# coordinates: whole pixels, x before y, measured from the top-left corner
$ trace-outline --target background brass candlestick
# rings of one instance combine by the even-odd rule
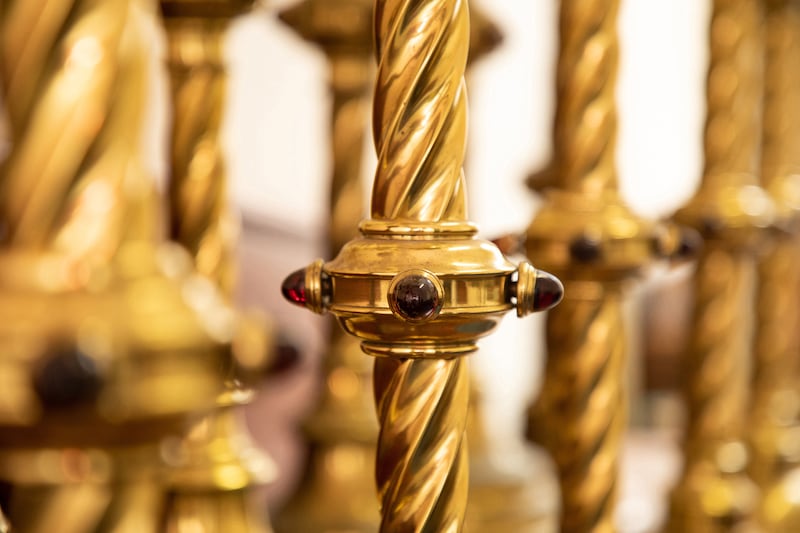
[[[317,407],[305,424],[305,433],[310,444],[308,466],[297,492],[277,518],[277,530],[284,532],[375,532],[379,526],[380,518],[375,502],[374,475],[375,449],[378,427],[372,402],[369,360],[364,357],[355,338],[346,334],[335,324],[331,324],[327,353],[323,360],[322,386]],[[331,172],[328,237],[329,252],[334,256],[356,233],[356,227],[363,214],[362,166],[369,94],[374,78],[372,36],[373,0],[306,0],[281,13],[281,18],[305,39],[321,46],[329,61],[329,87],[332,97],[331,120]]]
[[[553,163],[538,184],[544,195],[544,204],[527,230],[527,254],[565,280],[565,302],[548,314],[546,326],[547,358],[543,389],[529,412],[529,438],[548,449],[557,466],[562,493],[561,532],[615,531],[614,519],[621,438],[626,425],[625,376],[626,343],[622,312],[623,282],[632,279],[656,258],[678,253],[683,236],[673,228],[664,228],[641,219],[628,209],[619,197],[615,164],[617,110],[615,99],[618,56],[617,16],[619,0],[561,1],[559,20],[560,27]]]
[[[465,139],[466,105],[463,80],[468,48],[468,16],[466,2],[390,1],[377,1],[375,12],[376,41],[379,64],[374,110],[374,136],[379,158],[372,199],[372,219],[361,223],[362,237],[347,243],[334,261],[316,264],[287,278],[283,288],[285,296],[316,311],[331,310],[346,330],[362,339],[363,351],[378,357],[375,368],[375,394],[381,427],[378,443],[376,475],[381,502],[381,531],[460,530],[466,505],[467,469],[464,442],[468,396],[468,374],[463,356],[475,350],[475,340],[489,332],[501,315],[515,304],[520,315],[552,305],[561,297],[561,286],[555,279],[533,269],[526,262],[516,271],[491,244],[474,239],[475,228],[467,222],[462,167]]]
[[[762,182],[778,204],[781,226],[786,230],[758,265],[758,296],[750,439],[753,455],[750,470],[764,497],[760,513],[763,527],[768,531],[792,531],[800,527],[800,509],[797,489],[790,472],[800,466],[800,448],[798,444],[800,398],[797,358],[800,342],[797,325],[800,321],[800,315],[795,295],[800,293],[800,245],[797,237],[800,203],[800,71],[792,67],[800,51],[800,4],[792,0],[766,1],[766,77],[764,116],[764,134],[762,142]]]
[[[685,462],[682,478],[673,494],[669,528],[676,532],[703,532],[726,531],[751,519],[757,504],[757,489],[745,474],[748,451],[742,441],[749,394],[749,359],[752,354],[753,328],[755,253],[773,219],[774,207],[767,194],[759,185],[764,68],[764,33],[763,2],[756,0],[714,0],[710,31],[710,61],[707,82],[707,114],[704,139],[705,163],[700,188],[690,202],[676,214],[676,219],[701,231],[706,244],[695,271],[694,319],[685,364],[685,396],[689,412],[684,446]]]
[[[481,388],[473,378],[470,387],[470,408],[467,427],[470,461],[470,486],[467,513],[464,530],[468,532],[501,531],[512,533],[532,532],[546,527],[546,522],[554,518],[556,511],[549,503],[555,502],[555,497],[547,498],[542,492],[558,490],[543,475],[542,465],[536,462],[532,456],[521,453],[509,454],[502,452],[502,461],[498,462],[498,450],[493,450],[486,425]],[[473,5],[470,9],[470,49],[467,67],[467,85],[470,86],[470,72],[476,63],[499,47],[504,39],[500,29],[484,12]],[[493,354],[483,354],[484,358]]]
[[[2,77],[12,150],[0,170],[0,214],[7,230],[0,253],[0,319],[2,344],[0,402],[0,477],[11,486],[5,510],[17,531],[77,533],[132,530],[146,532],[159,530],[164,495],[153,462],[155,445],[170,432],[179,430],[186,413],[211,406],[220,389],[231,333],[205,283],[189,275],[187,257],[161,240],[153,185],[141,168],[142,119],[148,84],[147,49],[142,31],[144,14],[139,2],[124,0],[61,2],[5,2],[0,13]]]
[[[250,1],[233,0],[211,3],[201,0],[162,0],[161,5],[168,38],[168,62],[174,111],[171,141],[171,178],[169,190],[172,238],[187,248],[192,255],[197,272],[215,283],[231,305],[234,287],[237,225],[229,204],[224,152],[219,138],[227,92],[223,40],[231,19],[249,8]],[[230,366],[227,371],[226,390],[217,400],[217,408],[193,421],[182,439],[174,439],[165,444],[170,492],[165,518],[167,530],[178,532],[199,527],[204,531],[252,532],[269,530],[267,514],[249,501],[249,489],[272,481],[276,474],[274,462],[252,444],[239,407],[249,402],[253,393],[240,383],[237,368]]]

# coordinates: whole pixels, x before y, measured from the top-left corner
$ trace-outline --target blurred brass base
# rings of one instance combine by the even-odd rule
[[[26,533],[128,533],[160,533],[164,504],[164,493],[153,459],[155,449],[150,446],[139,446],[134,448],[105,451],[90,449],[42,449],[8,450],[4,453],[3,476],[16,478],[8,493],[8,511],[14,530]]]
[[[769,488],[764,491],[759,512],[759,521],[763,531],[770,533],[776,533],[800,531],[800,468],[795,468],[782,476]]]
[[[470,489],[464,533],[483,533],[493,531],[508,533],[554,533],[558,531],[559,515],[559,498],[558,485],[553,467],[541,451],[526,449],[519,453],[504,456],[502,462],[488,459],[470,462]]]
[[[217,491],[205,493],[183,493],[168,502],[170,511],[164,527],[164,533],[272,533],[266,518],[253,513],[248,493],[244,490],[236,490],[222,493]]]
[[[189,531],[240,533],[267,533],[271,531],[266,515],[250,501],[251,488],[273,482],[277,475],[277,468],[272,459],[254,445],[245,426],[239,407],[248,401],[252,392],[233,388],[220,398],[221,406],[215,411],[196,420],[185,435],[166,440],[161,447],[161,455],[168,466],[167,472],[169,489],[165,514],[166,531],[178,533]]]
[[[375,443],[338,442],[318,443],[310,452],[311,460],[296,495],[275,520],[275,528],[278,533],[375,533],[380,523],[379,507],[375,491]]]
[[[760,497],[760,491],[745,470],[747,463],[747,451],[742,442],[728,441],[709,451],[709,458],[703,461],[696,461],[691,471],[685,472],[682,480],[671,496],[671,509],[669,522],[666,529],[668,533],[719,533],[735,531],[736,533],[761,532],[755,521],[756,512]]]

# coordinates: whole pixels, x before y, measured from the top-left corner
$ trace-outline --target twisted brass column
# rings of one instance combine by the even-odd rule
[[[757,489],[745,473],[748,452],[743,442],[749,394],[749,371],[752,343],[756,249],[767,233],[763,230],[772,223],[774,207],[765,191],[759,187],[764,65],[764,30],[763,3],[759,0],[714,0],[710,30],[710,61],[707,82],[707,115],[705,129],[705,165],[699,190],[686,206],[676,214],[676,218],[700,231],[707,245],[696,267],[694,317],[685,364],[685,394],[688,410],[688,423],[684,442],[685,463],[682,477],[673,494],[669,529],[676,532],[699,532],[728,531],[737,525],[750,523],[757,504]]]
[[[760,516],[766,531],[789,531],[800,527],[800,508],[795,479],[800,465],[800,450],[798,440],[800,413],[797,355],[800,348],[800,335],[797,328],[800,316],[794,295],[800,294],[800,247],[797,239],[800,210],[800,72],[793,65],[800,52],[800,4],[793,0],[771,0],[766,2],[766,79],[761,167],[763,184],[778,204],[781,224],[787,231],[760,262],[758,268],[758,294],[752,405],[750,411],[751,429],[749,433],[753,454],[750,472],[764,494]]]
[[[0,337],[3,346],[0,362],[0,477],[10,485],[8,517],[18,531],[76,533],[114,531],[158,532],[164,500],[152,453],[161,439],[179,428],[187,412],[210,407],[219,392],[231,334],[225,327],[209,329],[212,316],[219,317],[211,294],[186,271],[187,258],[161,240],[153,185],[140,166],[148,65],[143,30],[143,8],[134,0],[24,1],[2,3],[0,14],[2,80],[10,125],[11,153],[0,169],[0,215],[7,229],[0,250]]]
[[[363,237],[348,242],[333,262],[317,263],[288,277],[283,287],[286,297],[319,312],[328,308],[347,331],[361,338],[363,351],[375,356],[374,390],[381,428],[378,441],[376,475],[381,503],[381,531],[458,531],[462,526],[466,502],[467,470],[464,435],[468,397],[468,373],[463,356],[475,350],[475,340],[489,332],[502,314],[516,304],[520,315],[552,305],[561,296],[558,281],[523,264],[517,272],[491,244],[474,239],[475,228],[467,222],[462,167],[466,130],[466,105],[463,77],[467,58],[469,25],[466,2],[439,0],[378,0],[375,7],[375,43],[379,62],[372,127],[379,159],[372,196],[372,218],[360,224]]]
[[[252,2],[244,0],[228,0],[211,5],[201,0],[161,0],[161,6],[168,37],[168,62],[174,113],[171,140],[171,177],[169,189],[172,238],[187,248],[192,255],[197,272],[215,283],[231,305],[235,271],[237,224],[229,204],[224,151],[219,137],[224,114],[227,77],[225,70],[223,40],[231,19],[247,10]],[[194,420],[181,441],[170,441],[165,457],[170,467],[169,476],[170,493],[165,518],[167,531],[183,532],[188,528],[202,527],[203,531],[252,532],[269,530],[267,513],[254,507],[249,495],[251,488],[273,481],[275,474],[275,463],[252,443],[239,408],[250,401],[253,391],[244,388],[237,378],[237,368],[228,368],[227,391],[218,398],[217,409]]]
[[[298,491],[277,518],[277,529],[283,532],[375,532],[381,519],[374,503],[373,469],[378,428],[370,393],[371,383],[369,367],[355,340],[332,323],[327,349],[324,357],[321,393],[316,409],[305,423],[305,433],[310,443],[308,466]],[[281,13],[281,18],[304,38],[320,46],[327,56],[329,65],[329,88],[332,96],[331,119],[331,171],[329,205],[328,247],[333,255],[355,235],[358,222],[362,217],[364,199],[362,166],[369,94],[373,79],[372,22],[373,0],[306,0]]]
[[[559,18],[559,44],[553,162],[538,185],[544,193],[544,204],[527,230],[527,254],[565,280],[565,302],[548,314],[546,325],[547,358],[543,388],[529,412],[528,437],[548,449],[556,464],[562,493],[561,530],[567,532],[615,532],[614,522],[621,437],[626,426],[625,371],[626,345],[622,311],[624,282],[637,276],[654,259],[675,253],[680,247],[680,233],[672,228],[662,228],[639,218],[625,206],[618,192],[615,152],[617,124],[615,96],[618,61],[618,0],[562,0]]]

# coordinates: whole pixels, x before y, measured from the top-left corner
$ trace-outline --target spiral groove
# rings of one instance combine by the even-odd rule
[[[226,25],[224,21],[198,19],[189,21],[168,21],[168,28],[171,87],[174,110],[171,144],[171,167],[170,196],[172,237],[186,247],[194,257],[197,271],[216,282],[226,294],[230,294],[234,284],[234,246],[237,230],[236,223],[230,212],[223,147],[219,141],[225,103],[226,77],[222,62],[222,35]]]
[[[762,129],[762,110],[764,63],[762,4],[760,0],[714,0],[711,20],[710,63],[707,81],[707,113],[704,136],[705,165],[703,177],[705,186],[728,183],[727,175],[738,173],[751,178],[758,175]]]
[[[469,44],[469,24],[467,2],[463,0],[384,0],[377,2],[375,18],[376,51],[379,63],[373,113],[373,135],[378,157],[378,163],[372,199],[372,217],[378,219],[404,219],[423,222],[460,221],[466,218],[465,184],[462,168],[466,144],[466,93],[464,77]]]
[[[618,455],[626,419],[624,393],[619,381],[623,373],[625,346],[620,294],[613,288],[607,291],[601,289],[601,297],[588,299],[567,298],[548,314],[546,329],[548,352],[546,376],[540,396],[530,413],[529,437],[542,445],[549,451],[557,466],[562,489],[563,511],[561,527],[564,532],[615,532],[613,519],[616,502]],[[582,290],[568,285],[566,295]]]
[[[2,79],[8,113],[12,152],[0,171],[0,203],[7,230],[6,241],[14,245],[39,247],[54,246],[75,256],[105,259],[115,250],[121,236],[121,209],[115,207],[121,200],[123,182],[128,170],[129,154],[138,148],[139,137],[130,134],[131,124],[140,124],[138,116],[143,101],[136,89],[123,84],[118,55],[129,7],[129,0],[77,0],[69,2],[55,0],[7,1],[0,12],[0,32],[2,39]],[[135,96],[126,100],[120,99],[120,92]],[[128,135],[117,135],[124,128]]]
[[[598,0],[582,1],[566,0],[561,2],[559,25],[560,33],[560,50],[557,69],[557,97],[554,146],[556,166],[561,177],[559,187],[593,197],[606,191],[616,189],[615,151],[617,124],[615,96],[618,61],[618,39],[616,31],[619,0]]]
[[[381,532],[428,531],[456,532],[460,530],[466,508],[468,482],[465,434],[468,399],[468,366],[464,359],[444,361],[377,359],[375,370],[376,405],[382,425],[379,437],[376,477],[382,505]]]

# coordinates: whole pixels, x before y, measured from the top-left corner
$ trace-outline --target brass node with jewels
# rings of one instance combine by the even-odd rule
[[[369,355],[411,358],[451,358],[469,354],[477,349],[475,341],[491,332],[505,312],[515,308],[519,317],[554,307],[562,298],[561,284],[556,278],[523,262],[518,268],[506,260],[493,244],[473,238],[477,229],[469,224],[393,224],[369,219],[360,226],[362,237],[347,244],[335,259],[327,263],[320,261],[289,276],[282,288],[285,298],[318,313],[329,311],[335,315],[344,329],[362,340],[362,349]]]
[[[382,358],[437,360],[457,358],[476,351],[476,340],[490,333],[506,311],[516,308],[519,316],[548,309],[560,301],[563,290],[557,279],[524,263],[515,268],[491,243],[473,238],[477,229],[468,223],[408,224],[369,220],[361,224],[362,237],[349,242],[335,259],[327,263],[320,261],[289,276],[282,287],[284,296],[289,300],[319,313],[326,311],[333,313],[347,332],[361,339],[363,352]],[[396,445],[413,447],[418,436],[408,435],[408,441]],[[421,523],[421,516],[412,519],[411,523]],[[411,471],[408,476],[422,475]]]

